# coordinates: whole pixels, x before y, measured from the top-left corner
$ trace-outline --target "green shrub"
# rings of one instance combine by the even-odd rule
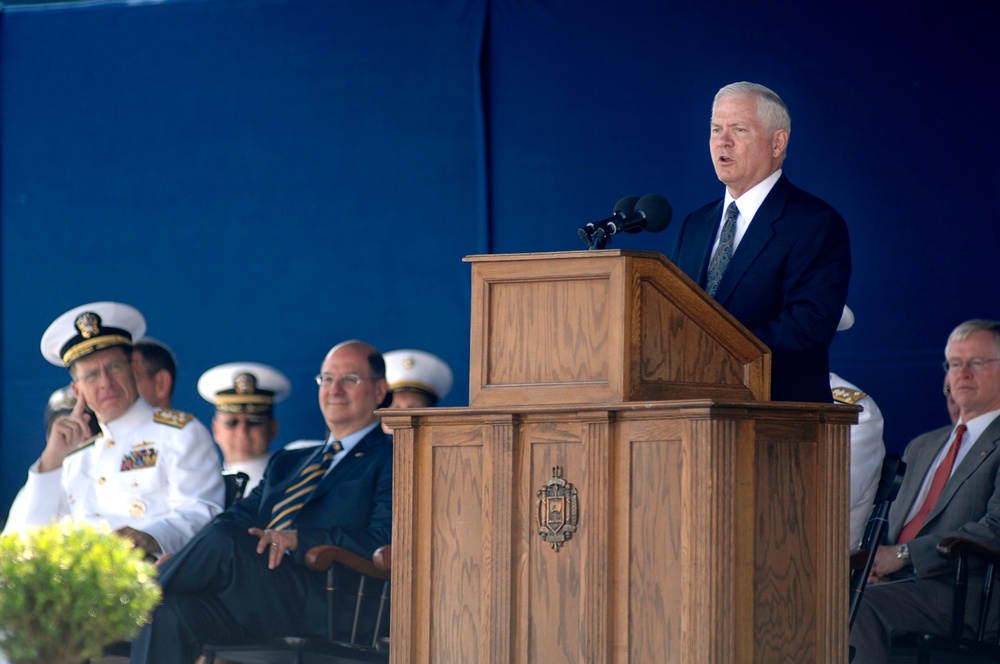
[[[101,656],[106,645],[134,637],[160,599],[161,590],[154,580],[155,570],[129,540],[92,525],[64,521],[29,530],[22,534],[12,533],[0,537],[0,651],[14,662],[43,661],[76,661]]]

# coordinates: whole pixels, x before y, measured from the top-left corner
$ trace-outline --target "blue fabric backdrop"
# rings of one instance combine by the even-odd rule
[[[159,3],[88,2],[6,7],[0,15],[0,323],[0,516],[6,509],[43,444],[42,412],[49,393],[69,380],[64,370],[47,364],[37,350],[41,334],[54,317],[77,304],[106,298],[129,302],[146,313],[150,334],[173,347],[181,363],[175,405],[208,421],[212,409],[194,390],[200,372],[223,361],[250,360],[274,364],[293,379],[293,396],[278,408],[283,442],[324,433],[311,379],[328,347],[345,338],[363,338],[385,350],[418,346],[450,362],[458,380],[445,406],[468,402],[469,254],[581,249],[576,227],[606,215],[625,194],[663,193],[678,217],[723,193],[708,158],[710,100],[720,85],[750,79],[775,88],[792,108],[793,128],[786,171],[793,182],[833,203],[849,221],[855,262],[850,301],[859,322],[834,342],[833,369],[872,394],[886,415],[889,447],[900,449],[912,435],[946,422],[939,365],[949,329],[968,317],[1000,318],[995,276],[1000,184],[990,28],[1000,15],[994,2],[975,16],[956,10],[925,12],[896,1],[860,13],[798,3],[652,3],[636,0],[475,0],[368,2],[357,0],[170,0]],[[615,238],[613,247],[671,251],[676,225],[659,234]]]

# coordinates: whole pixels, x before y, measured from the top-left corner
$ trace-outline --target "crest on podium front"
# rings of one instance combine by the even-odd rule
[[[578,520],[578,490],[563,478],[562,467],[557,466],[552,468],[552,476],[537,492],[537,510],[539,533],[543,540],[550,545],[554,551],[559,551],[562,545],[571,538],[577,528]]]

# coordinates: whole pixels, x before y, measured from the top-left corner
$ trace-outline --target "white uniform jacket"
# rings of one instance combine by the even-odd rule
[[[67,456],[60,469],[44,473],[38,472],[38,460],[30,467],[26,483],[15,498],[5,528],[5,533],[47,523],[66,516],[90,523],[107,522],[114,531],[126,525],[155,537],[164,553],[175,553],[223,508],[225,490],[216,446],[207,428],[190,414],[168,409],[154,409],[140,397],[123,415],[108,423],[101,423],[102,434],[91,444]]]
[[[850,503],[850,545],[853,549],[858,545],[873,507],[873,501],[880,477],[885,450],[883,438],[884,421],[880,410],[873,399],[854,385],[831,372],[830,381],[835,401],[863,406],[863,410],[858,415],[858,423],[851,426],[851,463],[850,468],[851,480]]]

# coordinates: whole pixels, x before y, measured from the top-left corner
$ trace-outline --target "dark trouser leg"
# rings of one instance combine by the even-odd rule
[[[865,591],[856,621],[850,635],[850,644],[857,650],[852,664],[883,664],[888,661],[890,641],[893,635],[908,633],[927,633],[944,635],[949,633],[952,608],[952,577],[946,576],[930,579],[914,579],[868,586]]]
[[[131,660],[134,664],[192,664],[205,643],[229,643],[250,639],[256,640],[296,633],[314,633],[322,630],[321,617],[307,621],[304,612],[310,596],[314,596],[313,603],[322,601],[322,576],[296,566],[287,557],[275,571],[267,569],[267,557],[256,553],[257,538],[247,533],[246,527],[227,523],[212,523],[186,547],[163,565],[159,579],[164,592],[164,603],[153,613],[152,624],[144,628],[133,645]]]

